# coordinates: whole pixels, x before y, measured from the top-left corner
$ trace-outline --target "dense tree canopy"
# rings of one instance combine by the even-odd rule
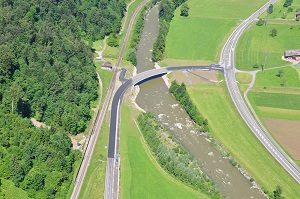
[[[118,33],[126,5],[124,0],[0,0],[0,139],[0,159],[1,171],[0,178],[10,179],[17,186],[27,191],[31,197],[42,198],[64,197],[68,190],[73,173],[74,153],[70,150],[71,146],[67,133],[76,134],[85,130],[87,122],[90,118],[90,103],[97,98],[97,77],[93,60],[93,51],[86,43],[102,38],[106,35]],[[37,129],[30,124],[30,117],[46,123],[51,129]]]
[[[52,126],[57,125],[63,126],[66,130],[73,133],[82,132],[85,128],[86,121],[90,119],[90,112],[89,107],[90,101],[95,100],[97,96],[97,78],[94,68],[92,51],[81,39],[93,40],[102,38],[106,35],[118,32],[125,7],[124,1],[116,0],[111,1],[105,0],[82,1],[84,0],[52,1],[45,0],[39,1],[28,1],[20,0],[16,1],[0,0],[1,9],[0,14],[0,47],[2,52],[0,56],[0,100],[4,109],[11,112],[16,111],[25,117],[32,116]]]
[[[12,180],[15,184],[17,186],[27,191],[30,197],[41,198],[54,198],[58,192],[63,195],[66,195],[71,181],[74,161],[79,158],[79,154],[71,150],[71,142],[64,131],[53,129],[50,130],[33,128],[29,119],[22,118],[16,114],[7,114],[2,111],[0,111],[0,166],[0,177],[3,178]]]

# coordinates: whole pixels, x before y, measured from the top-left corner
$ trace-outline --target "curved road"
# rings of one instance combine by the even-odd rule
[[[176,70],[216,70],[223,71],[224,73],[226,84],[232,99],[239,113],[254,134],[271,154],[294,179],[300,184],[300,172],[298,167],[271,137],[251,113],[244,100],[239,90],[235,76],[236,69],[235,68],[235,55],[234,50],[240,37],[250,24],[264,12],[267,10],[270,4],[274,4],[277,0],[271,0],[263,6],[238,26],[231,35],[225,44],[222,51],[220,59],[220,65],[214,65],[203,67],[194,67],[190,66],[182,67],[170,67],[150,70],[139,74],[123,83],[116,92],[113,99],[112,105],[110,125],[110,134],[109,141],[108,158],[106,174],[105,193],[105,199],[113,199],[118,198],[119,184],[119,164],[120,166],[119,157],[119,132],[118,128],[119,122],[120,106],[123,95],[129,87],[140,84],[147,80],[161,76]]]
[[[94,122],[92,131],[88,139],[87,146],[79,169],[74,183],[74,188],[70,199],[78,199],[79,195],[83,181],[89,165],[95,146],[104,118],[112,97],[115,86],[115,83],[119,66],[121,65],[122,61],[130,36],[134,23],[138,14],[142,9],[150,0],[144,0],[136,9],[132,15],[126,32],[124,40],[121,47],[116,65],[113,69],[113,73],[111,81],[108,90],[107,95],[106,95],[102,106],[100,111],[98,110],[95,122]]]
[[[110,124],[110,130],[108,152],[108,157],[106,175],[105,191],[104,198],[107,199],[114,199],[118,198],[119,186],[119,163],[120,165],[119,156],[119,131],[118,126],[119,128],[120,110],[120,106],[123,96],[127,89],[132,86],[141,84],[151,79],[159,77],[164,75],[170,72],[177,71],[186,71],[197,70],[208,71],[215,70],[223,72],[223,68],[218,65],[211,65],[209,66],[190,66],[172,67],[168,67],[157,69],[148,70],[138,74],[125,82],[119,87],[114,96],[112,103],[111,115]]]
[[[244,99],[241,94],[239,90],[235,76],[235,53],[234,51],[237,45],[238,40],[250,24],[264,12],[267,10],[270,4],[274,4],[277,0],[270,0],[270,1],[245,20],[236,28],[227,41],[222,51],[220,60],[220,64],[224,69],[225,79],[229,92],[234,103],[237,109],[241,116],[254,134],[271,154],[288,173],[300,184],[300,173],[299,168],[293,161],[269,135],[269,134],[260,123],[253,115],[246,104]]]

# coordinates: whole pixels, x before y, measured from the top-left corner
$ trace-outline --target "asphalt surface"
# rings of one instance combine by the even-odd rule
[[[222,51],[220,60],[220,64],[224,69],[225,80],[230,94],[233,101],[237,109],[241,116],[254,134],[260,141],[263,145],[271,154],[286,171],[300,184],[300,173],[299,168],[287,154],[283,150],[270,135],[267,131],[257,119],[253,116],[239,90],[235,76],[235,53],[234,51],[237,45],[239,39],[243,33],[251,23],[257,19],[263,12],[267,10],[270,4],[274,4],[277,0],[271,0],[248,18],[245,20],[236,28],[227,41]]]
[[[141,84],[152,79],[165,75],[170,72],[177,71],[186,71],[199,70],[206,71],[215,70],[223,72],[223,68],[217,65],[211,65],[209,66],[190,66],[172,67],[168,67],[157,69],[148,70],[138,74],[125,82],[119,87],[115,94],[113,98],[111,111],[110,126],[110,130],[108,152],[108,161],[106,173],[105,199],[113,199],[118,198],[119,184],[119,168],[120,164],[119,153],[119,129],[120,111],[120,107],[124,93],[126,92],[126,90],[132,86]]]
[[[98,110],[95,122],[94,123],[91,135],[89,137],[87,142],[87,146],[84,152],[84,155],[78,172],[74,184],[74,188],[70,199],[78,199],[79,195],[83,182],[85,176],[91,159],[99,133],[101,129],[106,112],[110,104],[112,96],[114,91],[117,74],[123,58],[129,39],[135,20],[138,14],[141,10],[147,3],[150,0],[144,0],[136,9],[132,15],[126,32],[125,37],[120,50],[117,62],[113,69],[113,73],[111,81],[109,86],[108,91],[100,111]],[[110,161],[108,158],[108,162]]]
[[[105,185],[104,198],[106,199],[111,198],[116,199],[114,198],[118,198],[119,188],[119,163],[118,159],[114,158],[113,159],[108,157],[107,162],[106,168]],[[117,77],[117,71],[120,66],[122,62],[125,51],[127,47],[131,32],[137,17],[140,12],[146,5],[150,0],[144,0],[144,1],[140,3],[133,13],[130,20],[126,33],[124,40],[122,44],[117,63],[115,67],[114,66],[114,71],[112,79],[110,85],[109,92],[106,97],[110,103],[112,97],[115,85],[116,75]],[[118,143],[119,139],[119,138],[116,137],[116,142]],[[106,111],[108,107],[108,105],[107,104]],[[119,147],[119,145],[117,144],[115,145]]]

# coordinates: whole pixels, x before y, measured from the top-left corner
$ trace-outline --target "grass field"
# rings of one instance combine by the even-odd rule
[[[187,199],[196,198],[201,198],[206,199],[207,197],[195,191],[183,184],[173,178],[162,169],[156,161],[145,142],[134,121],[137,116],[138,112],[134,110],[127,105],[122,105],[122,114],[120,130],[121,138],[121,164],[120,195],[122,199],[164,199],[183,198]]]
[[[285,50],[292,49],[296,49],[300,47],[300,23],[296,23],[293,26],[284,24],[273,24],[277,22],[271,22],[266,26],[258,26],[254,24],[243,34],[237,47],[236,54],[236,65],[239,69],[243,70],[247,70],[260,69],[262,64],[265,68],[269,68],[287,65],[292,64],[281,59]],[[277,36],[274,37],[270,36],[270,31],[274,28],[278,31]]]
[[[102,87],[101,100],[103,100],[103,99],[106,95],[108,89],[112,76],[112,71],[106,70],[101,68],[101,64],[102,64],[101,62],[97,62],[95,63],[96,67],[96,70],[100,76],[102,83]]]
[[[273,13],[271,15],[267,16],[272,19],[284,19],[282,18],[289,19],[294,19],[295,17],[295,12],[300,9],[300,0],[293,0],[293,2],[291,6],[293,10],[292,12],[288,12],[288,8],[283,7],[285,0],[278,0],[276,4],[274,6]],[[266,14],[262,16],[264,16],[264,17],[268,14]]]
[[[256,107],[256,112],[260,117],[265,118],[286,119],[289,120],[300,120],[300,110],[295,110],[278,108],[268,107],[262,107],[258,106],[260,107]],[[254,105],[256,104],[251,103]]]
[[[252,80],[252,75],[247,73],[243,73],[239,72],[240,73],[236,73],[236,78],[239,83],[244,84],[250,84]]]
[[[251,102],[252,102],[257,106],[269,107],[286,109],[299,110],[300,110],[300,95],[287,94],[279,93],[258,92],[257,92],[250,92],[248,96]]]
[[[104,122],[99,136],[96,144],[94,152],[92,156],[90,165],[87,171],[82,187],[79,197],[83,199],[90,198],[99,198],[99,197],[103,198],[104,185],[105,181],[105,173],[106,163],[107,149],[105,148],[108,141],[108,126],[107,122]],[[102,92],[100,96],[101,104],[102,104],[106,95],[110,81],[112,76],[112,72],[107,70],[103,70],[100,66],[101,62],[96,62],[96,69],[99,74],[102,81]],[[96,102],[99,103],[99,101]]]
[[[279,87],[284,89],[286,87],[300,88],[300,84],[299,75],[297,71],[294,67],[285,67],[283,68],[274,69],[270,70],[266,70],[262,72],[258,72],[256,77],[255,86],[256,87]],[[280,85],[284,82],[284,87]],[[282,72],[282,76],[280,78],[280,76],[281,71]]]
[[[219,57],[220,52],[225,41],[234,27],[239,23],[240,19],[246,18],[249,15],[260,6],[266,2],[265,0],[252,0],[250,4],[240,0],[203,0],[200,4],[198,0],[188,0],[188,4],[190,8],[189,17],[180,17],[180,8],[176,10],[174,19],[172,20],[169,33],[167,37],[165,58],[168,59],[200,60],[204,62],[217,62]]]
[[[258,72],[256,78],[255,85],[249,96],[250,101],[256,112],[259,117],[263,118],[272,118],[279,119],[296,120],[300,120],[299,100],[300,92],[300,82],[298,68],[296,67],[286,67],[282,68],[267,70],[263,72]],[[283,71],[283,77],[278,77],[279,70]],[[282,82],[284,82],[284,86],[280,86]]]
[[[188,87],[188,90],[193,100],[204,117],[208,119],[211,131],[214,137],[227,148],[227,149],[255,179],[259,184],[269,191],[273,191],[278,184],[283,188],[283,195],[287,198],[300,198],[300,187],[282,168],[268,152],[264,148],[242,120],[231,101],[224,84],[218,85],[209,85],[199,84],[197,85]]]
[[[95,199],[102,198],[104,197],[105,177],[106,166],[107,158],[107,146],[108,141],[109,129],[107,121],[105,120],[104,122],[97,141],[94,151],[92,155],[91,161],[86,174],[84,180],[79,196],[80,199]]]
[[[91,47],[97,51],[103,50],[102,49],[104,45],[104,40],[98,40],[94,42],[93,41],[93,46]]]

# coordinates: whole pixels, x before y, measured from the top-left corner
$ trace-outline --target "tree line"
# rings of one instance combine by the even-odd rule
[[[139,41],[140,43],[141,36],[144,26],[144,20],[146,13],[146,12],[153,4],[151,6],[151,4],[145,7],[144,7],[140,14],[138,16],[131,38],[128,52],[127,56],[127,60],[130,61],[135,67],[137,64],[137,57],[136,52],[137,54],[137,48]]]
[[[202,172],[196,160],[195,160],[178,144],[174,147],[172,147],[166,143],[162,141],[161,134],[164,130],[157,120],[153,114],[147,112],[139,115],[137,121],[143,135],[146,141],[152,152],[155,156],[159,164],[170,174],[184,183],[190,186],[194,189],[202,192],[207,194],[213,199],[218,199],[222,198],[213,181],[206,175]]]
[[[71,181],[75,157],[74,152],[70,151],[71,145],[67,133],[76,134],[82,132],[86,129],[87,122],[91,117],[90,103],[98,98],[98,82],[93,61],[93,50],[86,44],[110,34],[116,34],[120,29],[121,21],[126,7],[125,0],[92,0],[88,1],[82,0],[0,0],[0,46],[1,50],[0,57],[0,109],[1,113],[0,124],[1,149],[0,158],[2,168],[0,177],[12,180],[16,186],[26,190],[31,197],[44,198],[65,197]],[[40,130],[30,124],[28,118],[32,117],[44,123],[52,128]]]
[[[169,29],[170,23],[174,16],[174,12],[176,8],[177,8],[187,0],[161,0],[159,5],[159,24],[160,28],[159,29],[159,33],[156,41],[154,44],[153,49],[152,58],[154,62],[160,61],[163,57],[163,54],[165,50],[166,38],[169,31]],[[158,0],[153,0],[154,4],[158,2]]]
[[[182,106],[194,122],[200,126],[202,131],[209,131],[208,122],[208,120],[203,117],[200,113],[197,108],[193,103],[187,91],[186,87],[184,83],[180,84],[179,85],[176,81],[172,81],[171,85],[169,89],[170,93],[172,93],[175,98]]]

